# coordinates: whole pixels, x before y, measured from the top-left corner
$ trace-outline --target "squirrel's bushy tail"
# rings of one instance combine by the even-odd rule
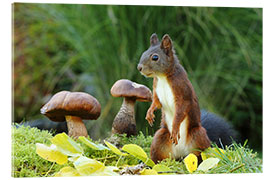
[[[233,129],[232,125],[223,118],[215,114],[208,112],[205,110],[201,110],[201,122],[202,126],[206,129],[207,133],[208,136],[212,143],[215,143],[220,147],[232,144],[232,142],[233,140],[237,142],[239,141],[238,135],[236,131]]]

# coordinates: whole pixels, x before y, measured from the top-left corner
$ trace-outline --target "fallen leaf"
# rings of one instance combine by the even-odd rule
[[[90,175],[97,176],[118,176],[119,174],[114,171],[118,170],[118,168],[114,166],[105,166],[105,168],[103,169],[101,169],[97,171]]]
[[[170,173],[168,172],[173,171],[168,167],[167,166],[160,164],[156,164],[158,165],[155,165],[152,169],[158,172],[158,173],[162,172],[166,172],[167,173],[162,173],[162,175],[173,174],[175,173]]]
[[[80,175],[77,170],[69,166],[63,168],[53,176],[58,177],[69,177],[76,176],[80,176]]]
[[[157,171],[152,169],[144,169],[139,173],[142,175],[158,175]]]
[[[49,146],[43,144],[37,143],[36,144],[36,153],[41,157],[47,160],[52,162],[56,162],[56,163],[61,165],[67,163],[68,159],[67,156],[57,149],[57,147],[53,144]]]
[[[96,160],[92,159],[90,159],[84,156],[81,156],[73,163],[76,169],[80,175],[85,176],[107,176],[120,175],[117,173],[113,171],[118,170],[118,168],[113,166],[106,166],[102,163]]]
[[[129,154],[121,152],[118,148],[109,142],[104,140],[105,144],[116,154],[122,156],[126,156]]]
[[[190,153],[186,158],[185,156],[184,163],[187,169],[190,173],[193,173],[197,168],[198,164],[198,160],[196,156],[197,155],[195,155],[192,153]]]
[[[80,156],[83,152],[83,150],[79,144],[78,144],[71,138],[66,134],[64,133],[60,133],[62,134],[58,134],[51,139],[51,142],[55,145],[56,145],[59,150],[64,154],[70,156]]]
[[[91,148],[95,150],[106,150],[104,149],[109,150],[111,150],[105,146],[101,144],[96,144],[90,141],[85,137],[84,136],[80,136],[78,139],[86,145]]]
[[[128,145],[124,145],[122,149],[123,150],[127,152],[132,155],[141,160],[146,164],[151,167],[152,167],[156,164],[149,158],[148,157],[144,150],[139,146],[135,144],[126,144]]]
[[[74,162],[81,156],[71,156],[73,157],[69,157],[68,160],[69,161]]]
[[[217,166],[217,165],[220,160],[217,158],[209,158],[205,160],[199,165],[199,166],[197,170],[200,170],[205,172],[214,167]]]
[[[97,171],[99,170],[100,171],[104,169],[105,168],[104,164],[96,160],[92,159],[90,159],[84,156],[81,156],[73,163],[76,169],[79,173],[79,174],[83,176],[87,176],[91,175]]]

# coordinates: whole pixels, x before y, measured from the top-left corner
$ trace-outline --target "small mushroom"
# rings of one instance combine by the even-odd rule
[[[76,92],[62,91],[55,94],[40,110],[41,114],[47,116],[50,120],[58,122],[66,121],[68,129],[68,135],[71,137],[78,138],[79,136],[83,136],[87,137],[88,135],[87,130],[82,120],[82,119],[91,120],[97,119],[99,116],[101,111],[101,107],[98,101],[92,96],[86,93],[80,92]]]
[[[134,108],[136,101],[143,101],[148,102],[152,101],[152,94],[150,90],[150,89],[143,85],[139,84],[136,83],[126,79],[122,79],[120,80],[119,80],[112,86],[111,91],[112,96],[117,97],[124,97],[124,99],[121,107],[113,122],[112,129],[112,134],[116,133],[121,134],[126,133],[128,137],[129,136],[132,135],[136,135],[136,123],[135,119]]]

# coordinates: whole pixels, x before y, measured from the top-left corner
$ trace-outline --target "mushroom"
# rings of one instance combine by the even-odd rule
[[[101,111],[101,107],[98,101],[92,96],[86,93],[80,92],[76,92],[62,91],[55,94],[40,110],[41,114],[47,116],[50,120],[58,122],[66,121],[68,129],[68,135],[71,137],[78,138],[79,136],[83,136],[87,137],[88,135],[87,130],[82,120],[82,119],[93,120],[99,117]]]
[[[141,101],[149,102],[152,101],[152,94],[150,90],[150,89],[143,85],[139,84],[136,83],[126,79],[122,79],[120,80],[119,80],[112,86],[111,91],[112,96],[117,97],[124,97],[124,99],[121,107],[113,122],[112,129],[112,133],[114,134],[116,133],[121,134],[126,133],[128,137],[129,136],[132,135],[136,135],[136,124],[134,112],[134,108],[136,101],[136,100]]]

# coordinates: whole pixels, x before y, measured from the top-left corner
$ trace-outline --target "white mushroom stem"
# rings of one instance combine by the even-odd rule
[[[87,130],[81,118],[76,116],[65,116],[67,124],[68,130],[68,135],[71,137],[78,138],[79,136],[83,136],[87,137],[88,135]]]

